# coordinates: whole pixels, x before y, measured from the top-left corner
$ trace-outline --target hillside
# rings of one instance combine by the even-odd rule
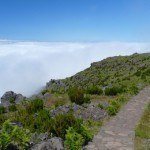
[[[61,80],[51,80],[51,81],[47,83],[46,88],[47,89],[54,91],[64,92],[65,91],[70,87],[76,86],[85,89],[90,87],[91,86],[96,85],[103,88],[114,85],[118,84],[122,84],[127,85],[131,83],[130,81],[133,81],[131,82],[137,84],[139,83],[144,84],[144,82],[150,82],[150,53],[146,53],[142,54],[134,54],[130,56],[120,56],[110,57],[105,59],[101,61],[92,63],[90,67],[68,78]]]

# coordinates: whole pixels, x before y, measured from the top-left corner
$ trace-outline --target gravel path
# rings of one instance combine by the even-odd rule
[[[150,87],[147,87],[141,91],[138,95],[134,97],[122,108],[118,114],[102,127],[99,133],[94,137],[93,142],[90,142],[86,148],[88,150],[134,150],[134,129],[136,125],[141,117],[146,105],[150,102]]]

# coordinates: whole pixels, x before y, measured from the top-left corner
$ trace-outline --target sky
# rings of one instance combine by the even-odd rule
[[[106,41],[139,42],[150,42],[150,0],[0,0],[0,39],[36,41],[81,41],[79,42],[88,41]]]
[[[99,61],[107,57],[118,55],[129,55],[137,52],[139,53],[150,52],[150,0],[0,0],[0,97],[7,91],[11,90],[17,93],[21,93],[26,96],[30,96],[38,91],[51,79],[65,78],[74,74],[90,66],[91,63],[95,61]]]

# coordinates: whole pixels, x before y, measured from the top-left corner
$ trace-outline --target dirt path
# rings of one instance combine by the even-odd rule
[[[134,150],[134,129],[139,120],[140,119],[145,107],[148,102],[150,102],[150,87],[147,87],[141,91],[138,95],[134,97],[121,109],[119,113],[104,126],[103,126],[98,134],[94,137],[93,142],[89,143],[89,145],[85,148],[88,150]]]

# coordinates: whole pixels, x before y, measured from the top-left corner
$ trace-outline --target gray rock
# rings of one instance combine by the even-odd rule
[[[101,109],[102,108],[99,108],[93,105],[94,106],[90,106],[85,109],[82,109],[80,113],[77,115],[81,115],[79,116],[85,120],[90,119],[91,119],[95,121],[98,121],[104,119],[107,115],[106,111]]]
[[[24,100],[25,98],[23,95],[14,93],[13,91],[9,91],[5,93],[1,98],[1,105],[5,107],[7,107],[11,105],[13,102],[13,104],[17,104]]]
[[[46,132],[47,133],[43,133],[39,134],[38,138],[42,141],[49,139],[48,138],[48,133]]]
[[[52,137],[54,138],[49,139],[46,141],[44,141],[38,144],[31,148],[31,150],[64,150],[63,144],[63,140],[62,139],[57,137]]]
[[[57,80],[51,79],[50,81],[46,83],[46,89],[48,89],[56,91],[58,90],[58,92],[60,88],[61,90],[61,88],[65,90],[66,90],[66,86],[67,87],[65,83],[61,80]]]
[[[21,94],[16,94],[15,103],[17,104],[24,100],[26,98]]]
[[[10,123],[14,126],[24,127],[23,126],[21,122],[20,122],[14,121]]]
[[[83,107],[76,104],[73,104],[73,106],[69,105],[66,105],[60,106],[57,108],[51,111],[51,116],[53,117],[59,114],[65,114],[72,110],[73,110],[74,113],[82,109],[83,109]]]
[[[49,139],[49,135],[46,131],[46,133],[40,133],[40,134],[35,132],[35,133],[32,134],[30,142],[30,146],[33,146],[43,141],[45,141]]]
[[[75,116],[75,117],[84,119],[85,120],[91,119],[97,121],[98,121],[106,117],[107,116],[107,112],[104,110],[103,110],[100,108],[94,105],[90,105],[87,107],[86,108],[78,105],[77,104],[73,104],[73,106],[69,105],[65,105],[58,107],[58,108],[51,111],[51,116],[53,117],[59,114],[66,114],[71,110],[73,110],[73,112]]]

